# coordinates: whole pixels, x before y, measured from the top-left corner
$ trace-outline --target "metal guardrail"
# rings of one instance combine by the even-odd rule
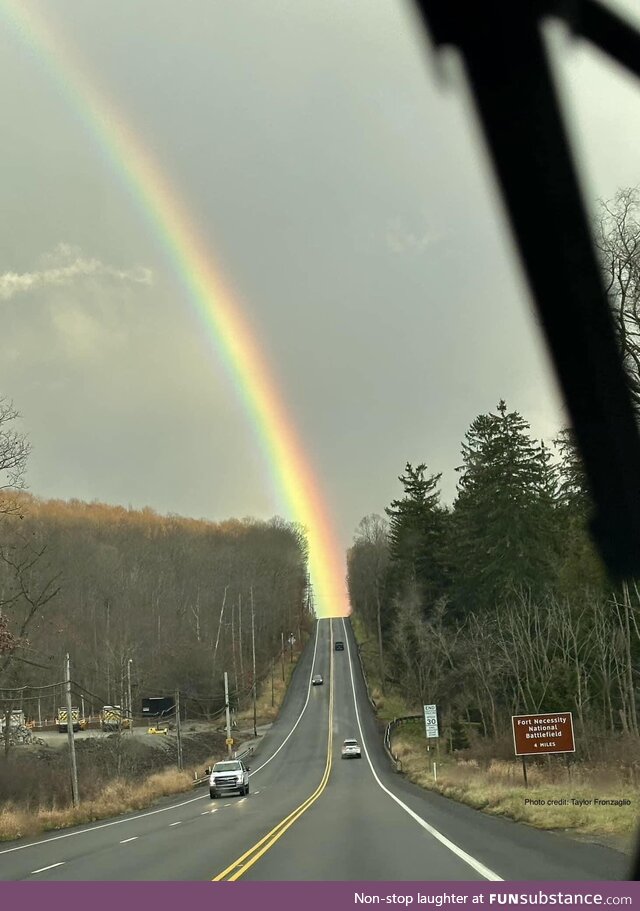
[[[249,756],[253,754],[255,749],[253,746],[249,746],[248,748],[240,753],[235,753],[234,758],[242,760],[244,757]]]
[[[391,729],[394,722],[390,722],[386,725],[383,743],[385,751],[394,765],[395,772],[402,772],[402,764],[400,759],[392,752],[390,740]]]
[[[393,754],[390,743],[391,731],[396,721],[394,718],[394,722],[391,722],[386,725],[383,743],[384,749],[393,765],[396,772],[402,772],[402,764],[400,759]],[[356,644],[356,649],[361,670],[364,681],[368,699],[375,713],[377,714],[377,705],[371,694],[369,685],[362,657],[360,645],[354,637]]]
[[[393,752],[391,744],[391,738],[395,730],[405,724],[419,722],[422,720],[422,716],[417,715],[405,716],[399,717],[388,723],[385,729],[384,742],[384,748],[394,765],[397,772],[402,772],[402,762]]]
[[[361,653],[361,648],[354,635],[355,644],[362,675],[364,680],[368,699],[374,710],[374,712],[377,712],[377,705],[372,696]]]
[[[253,754],[255,749],[253,746],[249,746],[248,748],[240,753],[236,753],[233,758],[236,759],[243,760],[244,758]],[[205,773],[204,777],[194,777],[193,786],[195,787],[204,783],[209,780],[209,774]]]

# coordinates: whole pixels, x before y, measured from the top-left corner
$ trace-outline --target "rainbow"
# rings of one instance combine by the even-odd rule
[[[345,586],[344,558],[310,463],[263,354],[243,312],[172,183],[123,116],[122,112],[96,84],[96,80],[48,22],[23,0],[0,0],[0,12],[26,47],[32,50],[70,105],[81,113],[93,138],[123,184],[130,191],[152,231],[159,240],[194,309],[217,355],[222,359],[258,437],[280,500],[290,518],[304,527],[309,547],[309,571],[313,586],[315,610],[318,617],[343,616],[349,612]]]

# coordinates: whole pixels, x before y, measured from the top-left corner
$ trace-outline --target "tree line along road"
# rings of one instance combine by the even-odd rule
[[[251,758],[250,795],[211,800],[207,790],[165,800],[152,809],[34,839],[0,845],[0,880],[272,880],[413,881],[440,880],[608,880],[627,878],[629,862],[624,855],[603,846],[583,843],[481,813],[421,789],[394,772],[383,748],[379,727],[369,704],[349,621],[321,619],[296,668],[280,715]],[[361,760],[341,761],[342,740],[354,736],[363,748]],[[311,676],[318,672],[325,678],[322,686],[311,686]],[[334,651],[336,638],[346,643],[344,651]]]

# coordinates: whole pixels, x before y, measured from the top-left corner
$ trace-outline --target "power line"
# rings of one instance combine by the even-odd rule
[[[28,690],[40,690],[54,688],[63,685],[64,680],[56,683],[41,685],[34,685],[26,684],[19,687],[0,687],[0,694],[3,692],[18,692]]]

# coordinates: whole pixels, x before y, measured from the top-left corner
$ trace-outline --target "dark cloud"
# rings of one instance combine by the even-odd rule
[[[549,437],[563,418],[504,222],[459,68],[440,83],[407,7],[395,2],[264,2],[158,4],[153,0],[58,4],[55,25],[89,62],[89,68],[164,168],[242,303],[278,381],[346,544],[362,514],[381,510],[397,492],[396,478],[408,458],[443,472],[447,499],[454,495],[460,441],[471,419],[503,398],[531,419],[536,433]],[[126,183],[96,141],[84,115],[33,57],[5,35],[0,56],[0,107],[7,130],[0,157],[7,179],[0,187],[0,300],[3,316],[0,389],[20,406],[33,439],[31,487],[44,494],[96,498],[212,517],[282,512],[258,435],[165,250]],[[551,34],[564,94],[573,97],[572,117],[589,199],[612,194],[618,185],[640,181],[635,153],[640,137],[640,100],[623,79],[590,52]],[[38,257],[66,242],[47,263]]]

